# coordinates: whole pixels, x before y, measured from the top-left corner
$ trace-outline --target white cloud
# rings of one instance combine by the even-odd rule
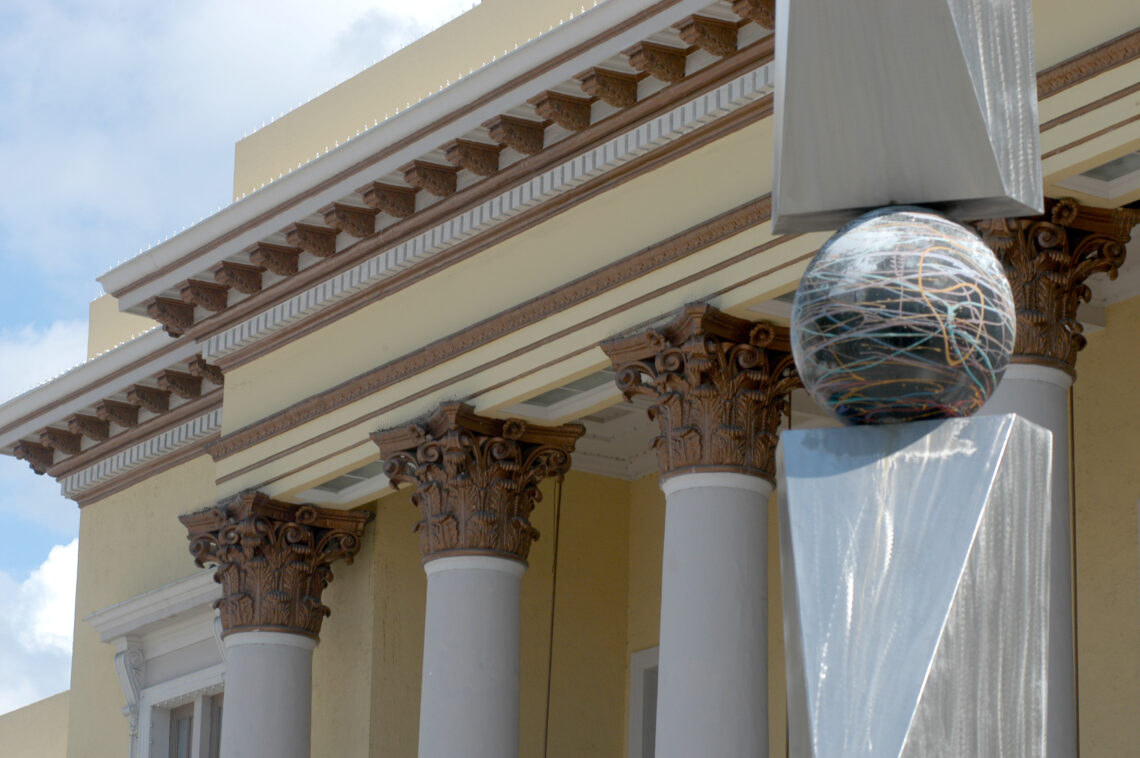
[[[45,328],[30,324],[15,328],[0,328],[0,403],[64,372],[86,360],[87,324],[81,321],[57,321]]]
[[[53,547],[45,561],[20,583],[5,573],[0,571],[0,672],[0,714],[15,709],[68,688],[70,679],[70,657],[73,631],[78,540],[72,540],[69,544]]]

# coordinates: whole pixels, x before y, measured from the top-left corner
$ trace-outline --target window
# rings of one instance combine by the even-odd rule
[[[658,646],[636,652],[631,655],[630,676],[630,715],[629,758],[653,758],[655,754],[655,740],[658,678]]]
[[[220,620],[212,605],[222,594],[209,569],[92,614],[85,620],[100,633],[102,640],[116,646],[114,662],[126,702],[124,727],[130,734],[130,758],[218,758],[225,672],[224,649],[220,639]]]

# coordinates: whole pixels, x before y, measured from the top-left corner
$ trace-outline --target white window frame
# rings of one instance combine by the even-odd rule
[[[213,580],[213,570],[205,570],[94,613],[84,619],[100,634],[102,641],[116,646],[115,667],[125,699],[123,713],[127,718],[130,737],[129,758],[169,758],[170,710],[194,702],[194,722],[191,745],[191,758],[209,758],[212,711],[211,698],[224,690],[225,670],[225,649],[220,637],[221,625],[214,603],[221,598],[221,587]],[[181,651],[209,640],[215,642],[214,655],[202,666],[200,651],[194,659],[199,667],[162,681],[148,681],[148,663],[161,656],[167,663],[177,660]]]
[[[655,646],[632,653],[630,659],[629,758],[653,758],[651,747],[654,743],[647,738],[647,730],[649,726],[645,717],[648,705],[645,697],[646,683],[649,673],[658,671],[659,647]],[[657,701],[654,697],[653,706]]]

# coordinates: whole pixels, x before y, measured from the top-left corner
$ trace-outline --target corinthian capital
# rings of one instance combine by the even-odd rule
[[[360,548],[360,538],[371,513],[337,510],[278,502],[258,492],[247,492],[222,505],[179,517],[187,529],[191,552],[198,566],[216,565],[215,580],[223,586],[223,597],[218,603],[224,635],[239,631],[264,630],[297,633],[317,639],[323,619],[331,612],[321,601],[322,592],[333,579],[331,565],[342,558],[349,564]]]
[[[1011,286],[1017,310],[1017,329],[1013,360],[1053,366],[1074,374],[1077,353],[1087,344],[1076,316],[1079,305],[1089,300],[1091,291],[1085,282],[1090,275],[1102,272],[1114,279],[1125,258],[1125,246],[1130,238],[1131,227],[1140,222],[1140,210],[1087,208],[1071,198],[1047,201],[1045,216],[988,220],[975,223],[975,227],[1002,263]]]
[[[539,535],[528,519],[540,497],[539,484],[547,477],[561,478],[570,467],[570,454],[585,428],[575,423],[552,428],[531,425],[516,419],[506,421],[478,416],[466,403],[444,403],[433,415],[410,425],[373,433],[372,438],[380,448],[387,475],[394,484],[409,483],[417,487],[411,498],[423,516],[415,526],[425,560],[456,554],[483,554],[526,561],[532,541]]]
[[[665,327],[602,344],[616,369],[618,386],[628,399],[641,394],[653,400],[648,414],[659,423],[660,434],[654,441],[662,474],[701,471],[735,471],[774,480],[774,454],[781,415],[787,411],[790,391],[799,385],[786,329],[764,322],[755,323],[729,316],[705,304],[688,305],[677,319]]]

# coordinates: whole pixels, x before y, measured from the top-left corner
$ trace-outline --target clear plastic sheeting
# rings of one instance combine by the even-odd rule
[[[879,426],[788,431],[782,435],[778,459],[779,524],[784,607],[790,753],[795,758],[961,756],[1021,758],[1044,755],[1046,731],[1051,433],[1013,414]]]

